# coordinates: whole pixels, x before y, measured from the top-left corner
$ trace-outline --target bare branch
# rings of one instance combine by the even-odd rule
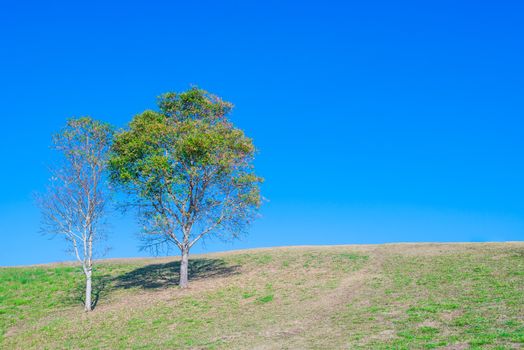
[[[65,128],[53,137],[53,148],[61,153],[62,157],[51,172],[52,176],[46,195],[39,196],[37,200],[42,212],[42,231],[53,234],[64,235],[81,266],[86,276],[86,311],[91,311],[91,274],[93,262],[94,242],[100,238],[100,221],[103,216],[106,200],[105,196],[106,188],[103,181],[112,134],[111,128],[105,124],[95,121],[88,117],[69,120]]]

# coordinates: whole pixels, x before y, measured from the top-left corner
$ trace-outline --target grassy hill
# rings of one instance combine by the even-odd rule
[[[131,259],[100,262],[96,271],[98,303],[94,312],[86,314],[81,310],[82,276],[78,268],[71,265],[51,265],[0,269],[0,348],[11,349],[174,349],[185,348],[208,349],[432,349],[511,349],[524,347],[524,243],[490,243],[486,244],[411,244],[275,248],[194,256],[190,266],[191,279],[189,290],[176,288],[178,263],[175,259]]]

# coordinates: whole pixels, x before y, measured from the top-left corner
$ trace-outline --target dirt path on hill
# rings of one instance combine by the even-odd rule
[[[381,275],[385,258],[388,253],[383,247],[370,247],[361,252],[369,256],[367,263],[359,270],[350,272],[340,282],[339,286],[328,294],[324,294],[308,306],[308,317],[295,322],[285,329],[281,324],[265,331],[264,338],[259,345],[250,348],[259,350],[274,349],[302,349],[311,348],[310,339],[323,339],[322,348],[330,349],[337,348],[341,345],[331,343],[330,338],[340,339],[340,335],[333,332],[343,332],[332,325],[331,318],[349,303],[366,301],[365,295],[369,292],[369,282]]]

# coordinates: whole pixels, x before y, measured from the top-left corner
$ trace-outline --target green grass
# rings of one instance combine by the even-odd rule
[[[190,289],[182,290],[176,286],[178,262],[169,259],[121,260],[99,263],[95,273],[99,300],[95,312],[84,314],[81,303],[83,281],[80,268],[62,265],[12,268],[0,268],[0,349],[232,349],[268,348],[353,349],[431,349],[436,348],[485,349],[514,349],[524,347],[524,243],[505,244],[485,244],[342,246],[307,248],[280,248],[195,256],[190,265]]]

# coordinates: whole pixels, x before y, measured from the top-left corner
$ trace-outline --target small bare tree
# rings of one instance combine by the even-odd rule
[[[93,307],[92,294],[92,277],[95,242],[102,238],[101,229],[101,219],[103,219],[106,200],[106,189],[105,172],[108,152],[111,142],[113,130],[109,125],[95,120],[89,117],[68,120],[66,126],[53,137],[52,148],[60,152],[61,158],[52,168],[52,174],[46,194],[37,196],[37,200],[42,212],[42,231],[64,236],[76,258],[80,263],[85,276],[85,311],[91,311]]]

